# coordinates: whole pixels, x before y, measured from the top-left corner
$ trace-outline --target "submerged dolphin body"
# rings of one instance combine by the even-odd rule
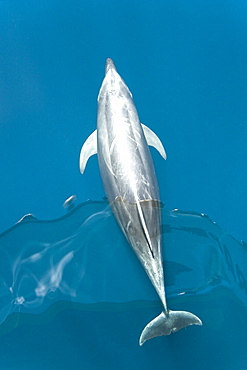
[[[146,325],[140,336],[139,344],[141,345],[147,340],[157,336],[168,335],[190,325],[202,325],[201,320],[193,314],[185,311],[172,311],[167,308],[165,294],[161,247],[161,236],[160,227],[161,223],[159,191],[153,163],[148,145],[154,146],[165,160],[166,154],[159,138],[147,127],[141,124],[129,89],[118,73],[112,60],[107,58],[105,76],[98,97],[98,106],[97,129],[88,138],[81,149],[80,160],[80,170],[83,174],[88,158],[97,152],[100,171],[105,191],[114,215],[124,234],[139,259],[161,300],[163,305],[162,313]]]

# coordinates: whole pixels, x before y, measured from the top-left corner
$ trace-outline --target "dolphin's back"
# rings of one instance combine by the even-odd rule
[[[140,200],[153,199],[159,199],[159,193],[157,181],[153,163],[148,145],[134,104],[131,96],[125,91],[120,90],[120,93],[112,94],[107,91],[98,103],[98,123],[97,127],[98,143],[98,158],[101,175],[106,193],[109,201],[113,201],[117,197],[121,197],[126,201],[132,203]]]
[[[147,340],[160,335],[167,335],[189,325],[202,325],[201,320],[193,314],[185,311],[172,311],[167,308],[164,285],[161,245],[161,222],[159,190],[153,163],[148,145],[154,146],[165,160],[166,154],[161,142],[155,133],[147,127],[141,124],[129,89],[117,72],[112,60],[107,58],[106,67],[106,74],[100,89],[98,100],[97,130],[90,135],[82,147],[80,158],[80,169],[83,174],[88,158],[97,152],[100,171],[105,191],[116,219],[128,241],[139,259],[161,300],[163,305],[162,313],[146,325],[141,335],[139,343],[141,345]]]

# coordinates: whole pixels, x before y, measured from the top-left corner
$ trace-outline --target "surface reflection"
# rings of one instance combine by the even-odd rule
[[[0,298],[0,320],[2,324],[10,314],[40,314],[53,306],[60,310],[79,305],[87,310],[116,311],[137,307],[159,306],[158,298],[139,262],[118,227],[106,201],[94,202],[90,201],[73,208],[62,218],[51,221],[40,221],[29,215],[0,236]],[[244,267],[247,263],[246,245],[237,241],[226,233],[206,216],[201,214],[176,210],[168,211],[162,208],[162,216],[163,252],[167,297],[174,305],[183,307],[183,300],[194,300],[201,297],[208,297],[219,288],[227,290],[246,307],[247,303],[247,292],[246,271]]]

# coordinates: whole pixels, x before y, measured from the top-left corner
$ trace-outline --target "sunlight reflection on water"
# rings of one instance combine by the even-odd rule
[[[43,312],[55,303],[65,301],[84,304],[112,303],[122,303],[140,301],[158,301],[156,294],[138,261],[118,227],[106,202],[86,202],[74,208],[65,216],[53,221],[40,221],[30,216],[23,219],[9,230],[0,235],[0,261],[1,265],[0,286],[0,323],[4,321],[9,314],[16,312],[37,314]],[[182,307],[184,298],[204,295],[220,286],[229,289],[246,307],[247,303],[247,292],[246,273],[243,268],[246,263],[246,244],[238,242],[221,229],[206,216],[200,214],[175,210],[170,212],[163,208],[162,213],[163,252],[164,258],[165,282],[168,299],[179,299]]]

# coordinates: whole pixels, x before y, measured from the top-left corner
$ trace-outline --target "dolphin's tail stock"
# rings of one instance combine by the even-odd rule
[[[202,321],[195,315],[189,312],[183,311],[173,311],[169,310],[166,312],[162,311],[162,313],[146,325],[142,332],[139,341],[139,345],[143,345],[145,341],[158,336],[167,335],[171,334],[171,332],[175,332],[187,326],[192,325],[202,325]]]

